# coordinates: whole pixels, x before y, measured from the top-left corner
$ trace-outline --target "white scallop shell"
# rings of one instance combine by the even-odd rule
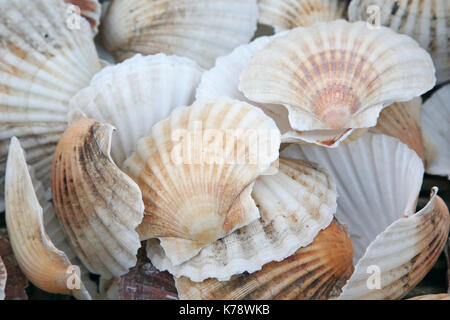
[[[120,167],[127,157],[131,156],[136,144],[139,139],[148,135],[155,123],[168,117],[173,109],[177,107],[189,105],[194,101],[194,91],[199,82],[203,70],[192,60],[175,56],[167,56],[160,54],[144,57],[139,54],[115,66],[107,67],[93,77],[89,86],[82,90],[71,99],[69,106],[71,110],[79,109],[87,116],[101,122],[108,123],[115,127],[111,155],[116,164]]]
[[[59,0],[18,0],[14,1],[0,1],[0,66],[0,87],[2,88],[0,96],[0,194],[3,194],[5,163],[10,138],[14,136],[18,137],[26,151],[28,164],[33,165],[36,170],[36,177],[48,187],[51,167],[52,156],[59,138],[67,125],[67,102],[74,94],[89,83],[91,76],[100,70],[100,66],[88,23],[81,18],[79,30],[71,30],[66,23],[66,9],[68,5]]]
[[[300,27],[290,30],[286,34],[276,38],[255,54],[241,74],[239,87],[248,99],[261,103],[282,104],[289,110],[289,122],[295,130],[304,131],[371,127],[375,125],[380,111],[394,102],[408,101],[431,89],[435,83],[433,63],[428,53],[409,37],[400,35],[385,27],[369,29],[364,22],[349,23],[343,20],[333,22],[319,23],[309,27]]]
[[[424,133],[432,140],[428,143],[434,144],[434,148],[431,146],[428,147],[428,152],[426,152],[427,164],[426,171],[427,173],[446,176],[450,179],[450,96],[450,84],[447,84],[436,91],[424,104],[422,110],[422,124]]]
[[[200,248],[259,218],[259,213],[251,197],[253,183],[257,177],[268,172],[273,162],[277,160],[280,141],[280,134],[274,122],[259,109],[240,101],[221,98],[213,100],[199,100],[189,107],[181,107],[174,110],[168,119],[157,123],[152,129],[151,134],[139,141],[135,152],[124,164],[124,169],[140,186],[146,206],[144,219],[138,230],[142,239],[163,238],[166,253],[173,263],[179,264],[197,253]]]
[[[332,221],[336,207],[336,195],[335,184],[327,172],[310,163],[296,160],[281,158],[279,162],[279,172],[274,175],[262,176],[257,180],[253,189],[252,195],[259,209],[261,218],[235,231],[222,239],[216,241],[204,248],[193,258],[179,265],[173,265],[162,249],[157,240],[148,240],[147,245],[147,253],[153,264],[160,270],[167,270],[176,277],[185,276],[198,283],[208,278],[216,278],[222,281],[228,281],[232,275],[247,272],[251,273],[261,269],[263,265],[272,261],[280,261],[291,255],[301,247],[309,245],[320,230],[325,229]]]
[[[298,26],[307,26],[318,22],[327,21],[331,21],[345,18],[347,6],[349,1],[345,0],[258,0],[259,12],[259,23],[270,25],[274,27],[276,32],[282,30],[291,29]]]
[[[415,39],[425,49],[431,54],[436,68],[437,80],[439,84],[450,79],[450,2],[447,0],[422,0],[418,1],[404,0],[352,0],[349,6],[348,12],[349,20],[354,21],[360,20],[367,21],[371,23],[379,21],[380,24],[391,28],[397,32],[408,35]]]
[[[282,134],[282,142],[306,142],[330,146],[336,146],[351,134],[352,130],[347,129],[334,131],[330,130],[297,131],[292,128],[289,122],[288,116],[288,112],[283,106],[257,103],[247,99],[239,89],[239,76],[255,53],[266,46],[270,41],[277,37],[286,33],[282,32],[272,36],[260,37],[248,44],[240,46],[233,50],[229,55],[217,58],[215,66],[211,69],[203,73],[200,84],[197,89],[196,96],[197,99],[210,99],[225,96],[244,101],[259,107],[268,115],[274,119]]]
[[[357,267],[348,285],[348,292],[344,289],[342,298],[362,299],[369,298],[390,299],[400,298],[413,288],[431,268],[437,259],[442,249],[450,227],[450,219],[447,208],[440,198],[434,196],[437,190],[433,190],[430,202],[423,210],[415,214],[416,201],[420,190],[424,170],[422,162],[416,153],[398,140],[387,136],[368,133],[359,140],[333,149],[317,148],[306,146],[290,146],[283,151],[284,155],[314,161],[327,168],[337,181],[338,201],[337,217],[349,226],[349,232],[355,251],[355,260],[359,260]],[[381,278],[381,286],[376,290],[367,282],[363,283],[361,279],[373,281],[371,274],[378,271]]]
[[[256,0],[162,0],[150,1],[128,0],[115,0],[109,7],[103,22],[102,37],[106,48],[120,61],[137,53],[147,54],[164,53],[170,55],[174,54],[191,58],[204,68],[210,68],[217,57],[228,53],[235,47],[249,41],[256,30],[258,11]]]
[[[12,137],[7,164],[5,193],[6,203],[6,219],[9,237],[14,254],[21,269],[30,281],[40,288],[53,293],[72,294],[78,298],[90,299],[90,295],[85,288],[80,278],[72,282],[71,278],[76,277],[75,268],[65,253],[57,249],[46,233],[44,224],[43,211],[36,196],[26,162],[24,152],[17,138]],[[73,288],[69,285],[73,283]]]

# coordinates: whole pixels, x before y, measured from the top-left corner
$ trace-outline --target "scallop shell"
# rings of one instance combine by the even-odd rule
[[[120,300],[174,300],[178,299],[178,296],[173,276],[166,272],[160,272],[150,262],[146,255],[145,244],[138,252],[137,262],[136,266],[132,268],[128,274],[124,275],[120,278],[118,288]]]
[[[359,261],[352,279],[366,279],[371,276],[363,266],[375,266],[368,271],[374,272],[376,266],[381,267],[382,286],[380,290],[372,290],[370,294],[365,282],[356,282],[359,286],[356,291],[344,291],[342,298],[400,298],[413,288],[431,268],[442,249],[441,242],[445,240],[449,225],[449,218],[441,201],[434,193],[427,207],[414,214],[424,172],[422,162],[415,152],[398,140],[384,135],[369,133],[359,140],[333,149],[317,148],[306,146],[290,146],[283,151],[282,155],[316,162],[330,171],[337,181],[338,201],[337,218],[349,227],[349,232],[355,251],[355,261]],[[422,259],[427,255],[429,259],[425,264]],[[397,272],[401,267],[405,267],[404,272]],[[384,252],[376,251],[383,246]],[[386,284],[387,279],[391,279],[392,283]],[[423,240],[420,244],[417,240]],[[417,228],[412,227],[417,224]]]
[[[277,160],[280,141],[280,133],[274,122],[259,109],[243,102],[226,99],[218,99],[209,101],[198,101],[188,108],[178,108],[173,111],[169,118],[156,124],[148,137],[139,140],[135,153],[124,164],[124,170],[140,185],[146,209],[143,222],[138,229],[142,240],[153,238],[161,238],[167,255],[172,262],[178,264],[190,258],[206,245],[259,218],[259,212],[250,196],[254,181],[259,175],[267,173],[273,162]]]
[[[449,125],[450,121],[450,107],[449,103],[450,99],[450,84],[447,84],[435,92],[424,104],[422,110],[422,125],[424,133],[432,140],[428,144],[432,143],[435,147],[427,146],[426,149],[427,167],[426,169],[427,173],[446,176],[450,179],[450,129]]]
[[[175,280],[180,299],[197,299],[238,300],[247,299],[251,300],[270,299],[326,299],[337,294],[350,276],[353,270],[352,259],[353,252],[351,242],[345,232],[333,222],[329,227],[319,233],[312,244],[298,250],[291,256],[280,262],[272,262],[265,265],[261,270],[251,274],[246,273],[233,276],[230,281],[222,282],[215,279],[209,279],[199,283],[193,282],[184,276]]]
[[[14,136],[20,138],[22,146],[27,152],[27,162],[36,169],[37,178],[49,187],[52,156],[59,138],[67,125],[67,102],[78,90],[89,84],[91,76],[101,69],[88,24],[83,20],[80,24],[80,30],[71,30],[66,24],[66,4],[58,0],[14,0],[16,1],[0,1],[0,38],[2,39],[0,47],[0,85],[1,89],[0,106],[0,198],[3,198],[4,177],[6,158],[10,139]]]
[[[28,285],[28,281],[26,277],[21,270],[14,255],[10,242],[9,242],[6,229],[0,228],[0,255],[2,258],[7,275],[6,282],[6,287],[4,287],[4,299],[9,300],[27,300],[28,298],[27,294],[25,290]]]
[[[300,26],[308,26],[321,21],[331,21],[344,18],[349,1],[345,0],[258,0],[259,12],[259,22],[263,24],[269,25],[274,27],[276,32],[282,30],[291,29]]]
[[[259,103],[282,104],[289,110],[289,121],[293,129],[300,131],[374,127],[380,110],[394,102],[408,101],[432,88],[435,84],[434,67],[430,57],[414,40],[406,36],[398,34],[387,28],[369,29],[364,22],[350,23],[342,20],[332,22],[320,23],[305,28],[298,27],[275,39],[252,57],[248,65],[241,74],[239,87],[248,99]]]
[[[423,0],[419,1],[403,0],[353,0],[350,5],[348,11],[349,21],[361,20],[366,21],[378,20],[381,25],[387,26],[400,33],[408,35],[415,39],[424,48],[432,55],[437,72],[437,79],[439,83],[443,82],[450,79],[450,2],[447,0]]]
[[[233,50],[229,55],[218,58],[214,67],[203,73],[200,83],[197,89],[196,96],[197,99],[210,99],[225,96],[244,101],[259,107],[269,116],[273,118],[282,133],[282,143],[291,143],[295,142],[300,143],[311,143],[328,146],[336,146],[345,139],[352,133],[352,129],[336,130],[337,131],[329,130],[297,131],[291,127],[288,117],[288,112],[282,105],[276,105],[256,103],[247,99],[239,90],[239,76],[246,66],[254,54],[263,48],[271,41],[275,38],[286,33],[282,32],[274,36],[264,37],[260,37],[248,44],[240,46]]]
[[[178,266],[172,264],[156,241],[147,241],[147,252],[153,264],[160,270],[167,270],[176,277],[185,276],[194,281],[200,282],[208,278],[216,278],[222,281],[228,281],[232,275],[260,270],[262,266],[272,261],[280,261],[293,254],[298,249],[311,243],[319,231],[327,227],[331,222],[336,209],[336,188],[334,182],[327,172],[310,163],[280,157],[278,174],[258,178],[253,189],[252,195],[259,209],[261,218],[202,249],[198,255]]]
[[[84,264],[91,272],[99,274],[106,279],[124,274],[136,263],[136,254],[140,244],[138,235],[135,230],[142,220],[144,207],[139,187],[114,164],[109,155],[113,128],[109,125],[97,122],[92,119],[82,118],[73,123],[65,132],[58,144],[54,157],[52,175],[52,190],[54,204],[60,221],[75,251]]]
[[[424,148],[424,144],[422,136],[421,121],[421,111],[422,103],[421,98],[416,98],[408,102],[403,102],[395,103],[384,109],[380,114],[376,127],[372,128],[371,131],[391,136],[398,139],[407,145],[416,152],[419,157],[423,160],[425,159]]]
[[[441,294],[433,294],[417,296],[409,299],[407,300],[450,300],[450,294],[446,294],[445,293]]]
[[[149,1],[127,0],[115,0],[108,9],[103,23],[102,36],[105,46],[117,59],[121,61],[137,53],[148,54],[162,53],[184,56],[192,59],[205,68],[210,68],[217,57],[226,54],[239,45],[248,42],[254,34],[257,24],[258,10],[256,0],[165,0]]]
[[[434,187],[429,203],[421,210],[412,216],[401,218],[393,223],[370,244],[363,256],[356,266],[354,273],[344,288],[340,299],[400,299],[419,283],[437,261],[448,237],[450,226],[450,217],[448,209],[442,199],[436,195],[438,189]],[[380,288],[368,287],[374,275],[369,272],[376,265],[375,271],[380,278]]]
[[[91,299],[89,294],[75,273],[76,269],[70,262],[66,254],[56,248],[45,231],[42,209],[35,194],[32,182],[26,163],[24,153],[17,138],[13,137],[11,141],[7,164],[5,193],[6,203],[6,222],[13,251],[20,267],[29,280],[38,287],[51,293],[72,294],[78,298]]]
[[[417,198],[420,191],[424,171],[422,162],[415,152],[396,139],[383,135],[368,133],[365,136],[351,143],[332,149],[292,145],[282,151],[283,156],[315,162],[327,169],[337,182],[338,201],[337,218],[349,227],[349,234],[352,240],[355,253],[355,262],[362,257],[367,246],[387,227],[393,222],[403,216],[414,213]]]
[[[0,300],[4,300],[5,298],[5,290],[7,278],[7,271],[2,259],[0,255]]]
[[[189,59],[175,56],[166,56],[162,54],[144,57],[139,54],[117,65],[107,67],[93,77],[89,86],[81,91],[71,99],[69,106],[71,110],[79,109],[87,116],[99,121],[113,125],[117,130],[114,134],[114,142],[112,146],[111,155],[117,165],[121,167],[126,158],[131,155],[138,140],[149,134],[153,124],[168,117],[174,108],[191,104],[194,100],[194,91],[200,80],[202,69],[194,62]]]
[[[100,22],[101,11],[101,5],[98,0],[63,0],[67,3],[73,4],[77,7],[77,11],[74,13],[80,13],[89,23],[95,35],[98,31],[98,27]]]

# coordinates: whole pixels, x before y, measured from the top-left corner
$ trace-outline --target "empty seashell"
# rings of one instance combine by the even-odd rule
[[[246,273],[233,276],[230,281],[222,282],[215,279],[209,279],[199,283],[193,282],[184,276],[175,280],[180,299],[205,299],[234,300],[247,299],[251,300],[270,299],[327,299],[338,294],[353,270],[352,259],[353,254],[351,241],[346,234],[336,223],[332,223],[329,227],[321,231],[310,245],[299,249],[291,256],[280,262],[272,262],[263,266],[262,270],[250,274]]]
[[[317,148],[306,146],[291,145],[282,152],[283,155],[316,162],[330,171],[337,181],[338,201],[337,218],[349,227],[349,232],[355,251],[355,261],[359,261],[347,287],[351,289],[353,280],[358,286],[356,290],[344,289],[342,298],[348,299],[359,298],[400,298],[410,291],[432,267],[442,249],[442,242],[446,239],[449,227],[449,219],[445,206],[439,197],[435,196],[435,190],[428,205],[418,213],[414,214],[418,195],[420,190],[424,170],[422,162],[416,153],[398,140],[384,135],[369,133],[357,141],[340,146],[335,149]],[[372,290],[365,282],[375,270],[380,270],[381,284],[380,289]],[[396,272],[403,267],[404,272]],[[428,261],[422,261],[428,255]],[[369,270],[367,266],[376,266]],[[367,279],[359,283],[358,279]],[[383,246],[383,252],[378,251]]]
[[[433,294],[417,296],[409,299],[407,300],[450,300],[450,294],[442,293],[444,294]]]
[[[266,46],[270,41],[279,36],[285,34],[285,31],[274,36],[266,37],[260,37],[248,44],[237,47],[233,52],[226,56],[220,57],[216,60],[215,66],[211,69],[203,73],[200,83],[197,89],[196,96],[197,99],[213,99],[218,97],[225,96],[244,101],[259,107],[268,115],[274,119],[282,134],[282,143],[290,142],[311,143],[328,146],[336,146],[345,139],[352,133],[352,129],[334,130],[327,130],[297,131],[291,127],[288,117],[288,112],[282,105],[276,105],[256,103],[247,99],[239,90],[239,76],[246,66],[254,54]]]
[[[251,197],[251,192],[254,182],[259,175],[267,173],[273,162],[277,160],[280,141],[280,133],[274,122],[259,109],[243,102],[226,99],[218,99],[209,101],[198,101],[188,108],[178,108],[173,111],[169,118],[156,124],[148,137],[139,140],[135,153],[124,164],[124,169],[138,184],[142,190],[145,207],[145,215],[142,223],[138,229],[142,240],[153,238],[161,238],[166,254],[173,263],[178,264],[192,257],[204,246],[259,218],[258,210]]]
[[[332,22],[320,23],[305,28],[299,27],[276,38],[253,56],[241,75],[239,88],[248,99],[259,103],[282,104],[288,109],[290,125],[296,130],[302,131],[313,130],[334,130],[375,126],[380,110],[394,102],[408,101],[432,88],[435,84],[434,67],[430,57],[414,40],[384,27],[369,29],[364,22],[350,23],[342,20]]]
[[[66,25],[67,16],[66,9],[68,5],[59,0],[37,0],[33,1],[23,0],[7,1],[0,1],[0,58],[1,62],[0,79],[1,90],[0,103],[0,198],[3,198],[4,177],[6,158],[10,139],[14,136],[20,138],[23,147],[27,152],[27,163],[36,168],[36,177],[49,187],[52,156],[59,138],[67,125],[67,102],[77,91],[89,84],[91,76],[99,70],[100,66],[88,24],[82,19],[78,30],[72,30]]]
[[[74,8],[69,8],[68,10],[72,15],[79,14],[85,18],[89,23],[95,35],[98,31],[98,27],[100,22],[101,11],[101,5],[98,0],[63,0],[67,3],[70,3],[74,5],[76,10],[70,10]],[[76,24],[78,23],[76,16],[73,16],[73,23]]]
[[[5,269],[7,273],[6,281],[6,285],[4,288],[4,299],[9,300],[27,300],[28,298],[27,294],[25,290],[28,285],[28,281],[26,277],[21,270],[14,255],[10,242],[9,242],[6,229],[0,229],[0,256],[3,261]]]
[[[450,217],[448,209],[442,199],[436,195],[438,189],[434,187],[429,203],[421,210],[414,215],[402,218],[393,223],[370,244],[363,256],[356,266],[354,273],[344,288],[340,299],[397,299],[401,298],[417,285],[433,266],[437,260],[444,246],[449,233],[450,223]],[[373,280],[371,276],[375,272],[379,276],[379,280]]]
[[[308,26],[321,21],[331,21],[344,18],[349,1],[345,0],[258,0],[259,14],[259,23],[266,24],[274,27],[276,32],[282,30],[291,29],[300,26]]]
[[[145,245],[139,248],[136,267],[131,268],[129,273],[121,277],[118,286],[119,296],[121,300],[174,300],[178,299],[178,296],[173,276],[167,272],[160,272],[152,265],[146,254]]]
[[[164,253],[157,240],[147,241],[147,252],[153,264],[160,270],[167,270],[176,277],[185,276],[197,282],[210,278],[216,278],[222,281],[228,281],[232,275],[260,270],[262,266],[272,261],[280,261],[293,254],[298,248],[306,246],[311,243],[319,231],[327,227],[330,223],[336,210],[336,192],[334,182],[327,172],[310,163],[280,157],[278,174],[259,177],[254,186],[252,195],[259,210],[261,218],[202,249],[197,256],[175,267]]]
[[[144,206],[142,202],[142,196],[138,186],[114,164],[109,155],[113,128],[109,125],[100,123],[91,119],[81,118],[73,123],[62,136],[58,144],[54,157],[52,175],[52,190],[54,204],[60,221],[75,251],[84,264],[91,272],[99,274],[106,279],[124,274],[136,263],[136,254],[140,244],[138,235],[135,230],[142,220]]]
[[[391,136],[398,139],[407,145],[416,152],[419,157],[424,161],[424,145],[422,137],[421,120],[421,109],[422,103],[421,98],[416,98],[408,102],[403,102],[395,103],[386,108],[380,113],[376,127],[372,128],[371,131]]]
[[[199,82],[202,70],[196,63],[186,58],[160,54],[152,56],[145,56],[137,55],[117,65],[105,68],[93,77],[91,84],[71,99],[69,108],[73,110],[80,109],[88,116],[98,121],[111,124],[118,130],[112,135],[116,138],[112,146],[111,155],[116,164],[120,167],[127,157],[131,155],[138,140],[148,135],[152,127],[155,123],[168,117],[174,108],[191,104],[194,100],[194,91]]]
[[[363,20],[373,24],[380,24],[391,28],[396,31],[410,36],[416,40],[424,48],[431,54],[436,68],[438,84],[450,79],[450,2],[447,0],[423,0],[419,1],[403,0],[351,0],[348,11],[349,21]]]
[[[27,167],[23,150],[18,141],[14,136],[11,141],[7,164],[5,193],[6,205],[6,220],[11,244],[17,261],[27,278],[38,287],[51,293],[72,294],[79,298],[90,299],[89,294],[84,287],[76,271],[76,267],[71,264],[65,253],[57,249],[46,234],[44,226],[42,209],[36,197]]]
[[[450,179],[450,129],[449,125],[450,121],[450,107],[449,103],[450,99],[450,84],[447,84],[435,92],[424,104],[422,110],[422,125],[425,136],[427,134],[430,140],[427,140],[426,153],[427,173],[446,176]],[[435,147],[429,145],[434,143]]]
[[[155,1],[121,0],[115,0],[109,7],[103,22],[102,37],[106,48],[113,53],[116,58],[121,61],[137,53],[148,54],[162,53],[179,55],[194,59],[201,67],[210,68],[217,57],[228,53],[235,47],[249,41],[256,30],[258,11],[256,0],[159,0]]]
[[[114,278],[107,280],[102,277],[100,277],[99,284],[99,296],[100,296],[102,300],[119,300],[119,296],[118,289],[119,280],[118,278]]]

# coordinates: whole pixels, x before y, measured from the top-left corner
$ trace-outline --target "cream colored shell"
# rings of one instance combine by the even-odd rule
[[[141,239],[156,238],[162,239],[166,252],[173,263],[178,264],[192,257],[204,246],[259,218],[259,213],[251,197],[251,192],[255,179],[269,170],[273,162],[277,160],[280,141],[280,133],[274,122],[259,109],[243,102],[227,99],[218,99],[207,101],[198,101],[188,108],[183,107],[175,109],[169,118],[156,124],[148,137],[139,140],[135,153],[124,163],[124,169],[138,184],[141,188],[146,209],[143,222],[138,229]],[[177,252],[168,252],[172,248]]]
[[[331,21],[345,18],[347,6],[350,1],[344,0],[258,0],[259,14],[259,22],[263,24],[269,25],[274,27],[276,32],[282,30],[291,29],[300,26],[308,26],[318,22]]]
[[[51,293],[72,294],[79,298],[90,299],[90,295],[85,289],[77,272],[76,266],[72,265],[65,253],[56,248],[46,233],[44,225],[42,208],[39,203],[33,188],[32,181],[26,164],[24,152],[17,139],[13,137],[11,141],[7,165],[5,193],[6,203],[6,220],[10,242],[19,266],[30,281],[38,287]]]
[[[37,178],[49,187],[52,156],[60,136],[67,126],[67,102],[79,90],[89,84],[90,78],[101,69],[88,23],[81,19],[78,31],[70,29],[66,23],[67,17],[66,10],[68,5],[59,0],[17,0],[13,1],[3,0],[0,4],[0,55],[0,89],[2,93],[0,97],[0,195],[3,195],[5,164],[10,138],[17,135],[27,155],[27,163],[35,168]]]
[[[102,37],[106,48],[113,53],[116,58],[121,61],[137,53],[148,54],[162,53],[187,57],[192,59],[205,68],[210,68],[217,57],[228,53],[235,47],[241,44],[246,43],[251,39],[256,29],[258,13],[256,0],[158,0],[154,1],[128,0],[115,0],[109,7],[103,22]]]
[[[69,109],[74,110],[80,109],[85,115],[98,121],[111,124],[116,130],[113,134],[113,143],[111,147],[111,155],[116,164],[121,167],[123,163],[132,153],[138,140],[148,135],[155,123],[168,117],[174,108],[189,105],[194,101],[194,91],[198,84],[203,70],[192,60],[175,56],[167,56],[160,54],[144,57],[139,54],[115,66],[107,67],[93,77],[89,86],[82,90],[70,100]]]
[[[60,221],[76,253],[90,271],[101,275],[106,279],[124,274],[136,263],[136,254],[140,244],[138,235],[135,230],[142,220],[144,207],[141,193],[138,186],[114,164],[109,155],[113,128],[109,125],[100,123],[88,118],[82,118],[77,120],[66,130],[58,144],[54,157],[52,175],[52,185],[53,201]]]
[[[415,39],[419,44],[431,54],[436,68],[436,75],[438,84],[450,79],[450,2],[447,0],[422,0],[418,1],[404,0],[354,0],[349,4],[348,14],[350,21],[362,20],[374,24],[378,24],[387,26],[397,32],[408,35]]]
[[[196,282],[202,281],[208,278],[216,278],[222,281],[228,281],[232,275],[260,270],[263,265],[272,261],[280,261],[291,255],[299,248],[310,244],[319,231],[327,227],[330,223],[336,210],[336,193],[334,181],[327,172],[313,164],[306,162],[284,158],[280,158],[278,172],[274,175],[261,176],[257,180],[253,189],[252,196],[259,210],[261,218],[233,232],[227,236],[210,244],[189,260],[179,265],[175,265],[167,258],[158,241],[147,241],[147,254],[154,265],[160,270],[167,270],[176,277],[185,276]]]
[[[98,31],[98,27],[100,23],[100,19],[102,8],[101,10],[101,5],[98,0],[63,0],[67,3],[71,3],[75,6],[75,10],[68,9],[67,12],[73,14],[79,14],[88,21],[95,35]],[[73,23],[77,23],[77,20],[73,20]],[[72,19],[77,19],[77,17],[73,16]]]
[[[412,39],[404,35],[400,35],[385,27],[370,30],[364,22],[349,23],[343,20],[318,24],[306,28],[300,27],[293,29],[271,41],[268,45],[254,55],[241,74],[239,87],[248,99],[256,102],[285,105],[289,112],[289,122],[294,130],[330,130],[371,127],[375,126],[380,110],[394,102],[407,101],[431,89],[435,85],[434,67],[429,54]]]
[[[327,299],[337,295],[353,271],[352,256],[353,252],[351,242],[345,232],[334,222],[328,227],[320,232],[311,244],[298,250],[291,256],[279,262],[272,262],[267,264],[259,271],[250,274],[246,273],[233,276],[230,281],[219,281],[215,279],[208,279],[200,283],[193,282],[184,276],[175,280],[180,299],[207,300],[256,300],[273,299],[277,300],[294,299]]]

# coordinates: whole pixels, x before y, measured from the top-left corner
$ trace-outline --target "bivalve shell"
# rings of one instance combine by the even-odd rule
[[[239,101],[227,99],[218,99],[207,101],[197,101],[192,106],[175,109],[168,119],[159,122],[153,127],[150,136],[139,140],[135,153],[124,163],[124,169],[138,184],[142,190],[145,207],[145,215],[142,223],[138,229],[142,240],[153,238],[160,238],[166,254],[174,264],[179,264],[195,255],[204,246],[259,218],[258,210],[251,197],[251,190],[257,177],[270,171],[273,162],[277,161],[280,142],[280,133],[274,122],[259,109]]]
[[[422,0],[418,1],[404,0],[352,0],[349,6],[348,13],[350,21],[355,21],[360,20],[389,27],[400,33],[408,35],[415,39],[425,49],[431,54],[436,68],[438,84],[450,79],[450,2],[447,0]]]
[[[289,121],[292,128],[299,131],[316,130],[335,130],[353,128],[365,128],[375,126],[380,110],[394,102],[408,101],[431,89],[435,83],[433,63],[428,53],[409,37],[398,34],[386,27],[369,29],[364,22],[349,23],[343,20],[333,22],[319,23],[309,27],[298,27],[274,39],[266,46],[255,54],[241,74],[239,87],[248,99],[259,103],[280,104],[289,110]]]
[[[136,184],[114,164],[110,157],[111,140],[113,128],[109,125],[100,123],[90,119],[82,117],[74,122],[65,132],[58,144],[53,161],[52,180],[53,201],[60,221],[75,251],[84,264],[91,272],[96,273],[107,279],[127,273],[129,268],[135,265],[137,251],[140,246],[139,236],[135,230],[142,220],[144,207],[141,192]]]
[[[351,242],[346,233],[336,223],[332,223],[329,227],[321,231],[310,245],[299,249],[291,256],[279,262],[272,262],[263,266],[262,270],[250,274],[246,273],[233,276],[230,281],[221,282],[216,279],[209,279],[199,283],[193,282],[184,276],[175,280],[180,299],[236,300],[287,299],[327,299],[339,294],[340,290],[353,271],[352,257],[353,253]]]
[[[9,236],[14,254],[20,267],[29,280],[38,287],[51,293],[70,294],[83,299],[90,299],[90,295],[84,287],[75,266],[71,264],[66,254],[55,247],[45,231],[42,208],[38,202],[27,166],[24,153],[18,141],[14,136],[11,141],[7,165],[5,193],[6,211],[6,220]]]
[[[69,106],[71,110],[79,109],[87,116],[100,122],[112,124],[116,130],[113,134],[113,143],[111,149],[111,155],[116,164],[121,167],[123,163],[132,153],[138,140],[148,135],[152,127],[155,123],[168,117],[173,109],[177,107],[189,105],[194,102],[194,91],[198,84],[203,70],[192,60],[175,56],[167,56],[160,54],[144,57],[139,54],[115,66],[107,67],[93,77],[89,86],[81,91],[71,99]]]
[[[327,172],[310,163],[280,157],[278,173],[274,175],[261,176],[257,180],[253,189],[252,196],[259,210],[261,218],[235,231],[222,239],[216,241],[204,248],[194,257],[180,265],[174,266],[164,254],[163,250],[154,239],[147,242],[147,253],[153,264],[160,270],[167,270],[176,277],[185,276],[194,281],[200,282],[208,278],[216,278],[222,281],[228,281],[232,275],[260,270],[262,266],[272,261],[280,261],[293,254],[299,248],[309,245],[320,231],[328,226],[332,220],[336,209],[336,192],[334,182]]]
[[[82,18],[78,29],[71,29],[66,22],[67,18],[66,9],[68,5],[61,0],[20,0],[12,1],[2,0],[0,4],[0,62],[0,86],[2,94],[0,96],[0,194],[3,194],[5,165],[10,138],[16,135],[21,141],[22,146],[26,151],[28,164],[36,169],[36,177],[48,187],[50,183],[50,177],[52,156],[59,138],[67,126],[67,102],[79,90],[89,84],[90,78],[101,69],[88,23]]]
[[[102,36],[105,46],[117,59],[121,61],[137,53],[148,54],[164,53],[170,55],[184,56],[192,59],[205,68],[210,68],[217,57],[228,53],[235,47],[249,41],[255,32],[257,24],[258,10],[256,0],[159,0],[155,1],[125,0],[115,0],[109,7],[103,22]]]
[[[258,0],[259,14],[259,22],[263,24],[269,25],[274,27],[276,32],[282,30],[291,29],[300,26],[308,26],[318,22],[338,20],[339,19],[344,19],[349,1],[345,0]]]

